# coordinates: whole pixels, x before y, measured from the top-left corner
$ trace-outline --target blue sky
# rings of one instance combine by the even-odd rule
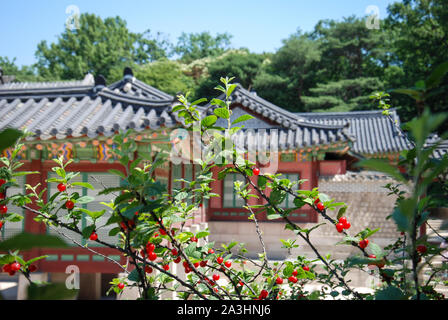
[[[142,32],[147,29],[163,32],[173,43],[182,32],[194,32],[209,31],[213,34],[220,32],[228,32],[234,36],[232,42],[235,47],[246,47],[255,52],[274,51],[281,46],[281,40],[286,38],[298,29],[309,32],[320,19],[340,19],[349,15],[366,16],[366,7],[373,5],[379,8],[380,19],[387,15],[387,5],[398,0],[252,0],[228,0],[224,1],[210,0],[163,0],[155,1],[145,0],[40,0],[36,1],[26,0],[0,0],[0,56],[15,57],[18,65],[35,63],[34,54],[38,44],[42,39],[53,43],[65,28],[65,22],[69,16],[65,9],[70,5],[76,5],[82,13],[87,12],[96,14],[104,18],[119,15],[127,21],[129,29],[134,32]]]

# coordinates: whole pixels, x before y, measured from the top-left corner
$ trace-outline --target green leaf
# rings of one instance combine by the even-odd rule
[[[93,219],[95,220],[102,216],[103,216],[106,211],[105,209],[104,209],[100,211],[91,211],[87,209],[81,208],[79,210],[85,213]]]
[[[85,239],[89,238],[93,231],[95,231],[96,227],[93,223],[92,225],[85,227],[82,231],[82,235],[84,239]]]
[[[200,239],[201,238],[207,237],[210,233],[207,231],[201,231],[196,234],[196,238]]]
[[[65,283],[53,283],[49,284],[39,285],[32,283],[28,288],[27,294],[28,296],[28,300],[61,300],[72,299],[76,297],[78,290],[71,290],[67,288]]]
[[[13,222],[18,222],[23,220],[24,218],[24,217],[18,214],[14,213],[9,213],[7,217],[5,219],[6,221]]]
[[[44,259],[48,257],[48,255],[42,255],[44,256],[39,256],[31,259],[26,262],[27,264],[28,265],[29,265],[39,260],[40,260]]]
[[[118,176],[119,176],[124,179],[126,179],[126,177],[124,173],[118,170],[114,169],[111,169],[107,171],[110,173]]]
[[[22,135],[22,132],[16,129],[8,128],[0,132],[0,153],[4,150],[8,148],[13,146],[16,142]]]
[[[423,99],[422,92],[421,92],[417,90],[409,89],[403,88],[405,89],[396,89],[390,90],[393,92],[407,95],[417,101],[421,101]]]
[[[71,184],[71,185],[85,187],[83,188],[88,188],[92,190],[94,190],[94,188],[90,183],[84,182],[74,182],[72,183]]]
[[[376,293],[375,298],[377,300],[406,300],[407,298],[403,292],[398,288],[393,286],[390,286],[386,288],[381,290],[380,290]]]
[[[347,209],[347,206],[343,206],[345,207],[341,207],[338,212],[337,217],[336,219],[339,220],[345,213]]]
[[[266,177],[264,176],[259,176],[258,179],[257,184],[260,189],[265,189],[267,181],[268,181]]]
[[[116,236],[121,230],[120,227],[116,227],[110,230],[108,235],[112,237]]]
[[[217,117],[214,115],[210,115],[206,117],[201,121],[201,123],[203,127],[209,127],[215,124],[217,120]]]
[[[208,100],[205,98],[201,98],[199,99],[194,101],[189,105],[192,106],[197,105],[203,102],[205,102]]]
[[[85,196],[81,197],[77,199],[76,200],[76,204],[84,204],[89,203],[95,200],[95,198],[90,196]]]
[[[446,61],[435,68],[430,75],[426,80],[425,83],[427,90],[429,90],[438,86],[446,73],[448,72],[448,61]]]
[[[383,257],[385,255],[382,249],[377,244],[373,243],[369,243],[369,248],[372,253],[373,254],[375,255],[377,259],[379,259]]]
[[[223,100],[219,99],[212,99],[211,101],[211,105],[215,105],[219,106],[223,108],[227,108],[227,106],[225,102]]]
[[[235,124],[242,122],[247,121],[251,119],[254,119],[254,117],[248,114],[243,114],[245,115],[242,115],[236,119],[232,122],[232,125]]]
[[[15,172],[11,175],[14,177],[17,177],[26,175],[35,174],[40,174],[40,172],[38,171],[17,171],[19,172]]]
[[[140,205],[129,208],[122,213],[122,215],[128,219],[132,219],[136,216],[135,215],[136,212],[141,210],[144,206],[145,205],[141,204]]]
[[[61,239],[57,237],[52,235],[40,234],[34,234],[23,232],[10,238],[4,241],[0,242],[0,251],[17,250],[28,250],[34,248],[54,248],[52,247],[61,248],[69,246]]]
[[[229,119],[230,115],[230,113],[228,109],[226,108],[218,108],[214,110],[214,114],[220,118]]]
[[[137,269],[135,269],[129,273],[128,278],[129,281],[138,282],[140,281],[140,276]]]

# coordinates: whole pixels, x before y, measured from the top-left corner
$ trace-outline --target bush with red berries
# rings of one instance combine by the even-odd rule
[[[57,166],[52,170],[58,175],[47,180],[48,184],[55,184],[58,191],[47,202],[36,186],[28,186],[28,195],[7,195],[7,188],[14,185],[17,159],[3,159],[4,167],[0,168],[0,229],[6,223],[23,217],[9,212],[7,206],[10,202],[35,214],[35,219],[49,226],[58,226],[79,234],[87,241],[87,246],[94,242],[120,251],[128,260],[128,266],[123,267],[123,277],[112,280],[110,291],[120,294],[128,288],[137,287],[142,299],[159,299],[164,291],[175,291],[180,299],[234,299],[267,300],[290,299],[324,299],[341,297],[358,300],[391,298],[410,299],[434,299],[441,297],[435,288],[440,270],[428,264],[432,257],[441,254],[440,250],[429,243],[426,238],[417,236],[417,230],[427,219],[425,211],[432,202],[427,201],[417,206],[418,200],[431,197],[431,193],[422,181],[415,190],[420,194],[405,198],[398,185],[387,187],[398,197],[396,209],[391,217],[403,233],[393,244],[382,248],[371,237],[379,230],[366,228],[355,234],[349,234],[351,225],[345,214],[348,205],[335,201],[317,189],[307,190],[295,188],[304,181],[291,181],[278,174],[264,173],[259,164],[245,159],[234,149],[208,155],[204,160],[198,160],[199,172],[191,181],[183,180],[184,186],[169,194],[154,175],[155,168],[167,161],[168,153],[160,151],[155,158],[144,156],[134,159],[136,145],[132,130],[116,134],[113,138],[116,155],[125,171],[111,170],[124,181],[119,187],[105,187],[99,194],[119,193],[105,209],[97,212],[88,210],[81,205],[94,199],[72,191],[72,186],[94,189],[89,183],[72,181],[77,174],[66,170],[71,161],[64,162],[62,158],[54,159]],[[284,261],[268,261],[264,247],[257,260],[251,258],[242,244],[231,242],[218,247],[206,240],[210,231],[191,232],[184,228],[185,224],[207,199],[219,196],[211,192],[210,183],[214,181],[212,170],[215,166],[221,168],[217,179],[223,180],[228,173],[238,173],[244,180],[234,182],[235,191],[245,202],[244,208],[250,213],[250,219],[258,229],[257,216],[265,213],[268,219],[280,221],[317,254],[313,259],[301,255]],[[183,95],[178,97],[180,104],[172,109],[188,124],[199,123],[204,144],[224,141],[227,136],[214,132],[212,142],[205,132],[210,129],[215,129],[218,118],[225,120],[229,126],[221,130],[230,130],[235,133],[242,128],[230,126],[249,119],[247,115],[230,121],[232,112],[228,98],[235,87],[226,77],[218,88],[226,96],[226,100],[212,99],[213,114],[203,118],[195,106],[204,100],[189,103]],[[324,224],[330,224],[340,235],[339,245],[349,246],[354,253],[343,261],[334,260],[319,251],[310,234]],[[3,271],[13,275],[19,272],[27,277],[37,270],[34,262],[43,257],[28,261],[21,259],[18,251],[11,251],[0,256]],[[370,294],[358,292],[346,278],[353,268],[371,272],[381,280],[383,285]],[[290,219],[291,211],[312,207],[324,222],[305,228]],[[407,181],[397,168],[367,160],[362,165],[383,167],[403,184]],[[105,226],[114,226],[108,235],[117,237],[118,243],[107,243],[96,231]],[[426,283],[414,276],[422,266],[430,266],[434,274]],[[401,164],[403,169],[415,172],[415,159],[419,156],[408,152],[407,157]],[[297,248],[295,239],[280,240],[287,251]],[[438,182],[437,175],[428,180],[428,171],[421,171],[419,177],[430,183]],[[293,198],[294,207],[286,209],[281,205],[288,196]],[[263,198],[265,205],[250,205],[249,198]],[[308,289],[307,284],[321,284],[322,290]],[[181,277],[172,270],[183,268],[186,276]],[[83,214],[89,217],[87,225],[80,224]],[[104,224],[100,218],[107,213],[111,216]],[[27,206],[32,200],[37,205],[37,210]],[[264,236],[256,231],[262,245]],[[425,170],[435,169],[428,163]]]

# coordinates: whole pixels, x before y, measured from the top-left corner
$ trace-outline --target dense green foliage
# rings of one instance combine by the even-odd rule
[[[447,36],[448,32],[448,11],[444,0],[407,0],[391,4],[388,8],[388,13],[380,23],[380,29],[370,29],[366,27],[366,17],[347,17],[340,21],[322,20],[309,32],[298,31],[285,39],[279,49],[270,53],[253,53],[246,49],[233,49],[230,34],[220,33],[213,35],[208,32],[184,33],[173,43],[159,35],[148,31],[142,34],[129,31],[124,20],[118,17],[103,19],[92,14],[81,14],[79,30],[64,30],[55,43],[48,44],[44,41],[39,44],[36,53],[38,61],[35,65],[18,68],[12,60],[0,57],[0,65],[6,74],[14,74],[19,81],[66,79],[82,79],[85,73],[103,74],[109,83],[121,78],[123,66],[132,66],[141,80],[172,94],[190,91],[193,97],[214,97],[213,86],[222,75],[231,75],[246,88],[256,91],[258,95],[282,107],[295,112],[318,111],[341,111],[375,109],[367,97],[375,90],[404,89],[425,91],[420,85],[429,75],[432,69],[448,60]],[[394,103],[403,121],[409,121],[415,113],[421,114],[424,106],[428,106],[433,113],[447,110],[448,79],[444,78],[437,92],[426,92],[423,100],[416,103],[415,99],[391,90]],[[446,130],[446,125],[439,130]]]

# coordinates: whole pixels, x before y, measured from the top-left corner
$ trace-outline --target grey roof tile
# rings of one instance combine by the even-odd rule
[[[354,142],[351,151],[360,154],[381,154],[393,152],[398,152],[402,150],[410,148],[410,144],[406,137],[400,135],[394,124],[387,118],[383,115],[381,110],[377,111],[365,111],[343,112],[331,112],[295,113],[295,115],[301,119],[306,119],[307,122],[317,124],[348,125],[347,131],[349,135],[353,137]],[[399,120],[396,110],[391,110],[392,118]]]

